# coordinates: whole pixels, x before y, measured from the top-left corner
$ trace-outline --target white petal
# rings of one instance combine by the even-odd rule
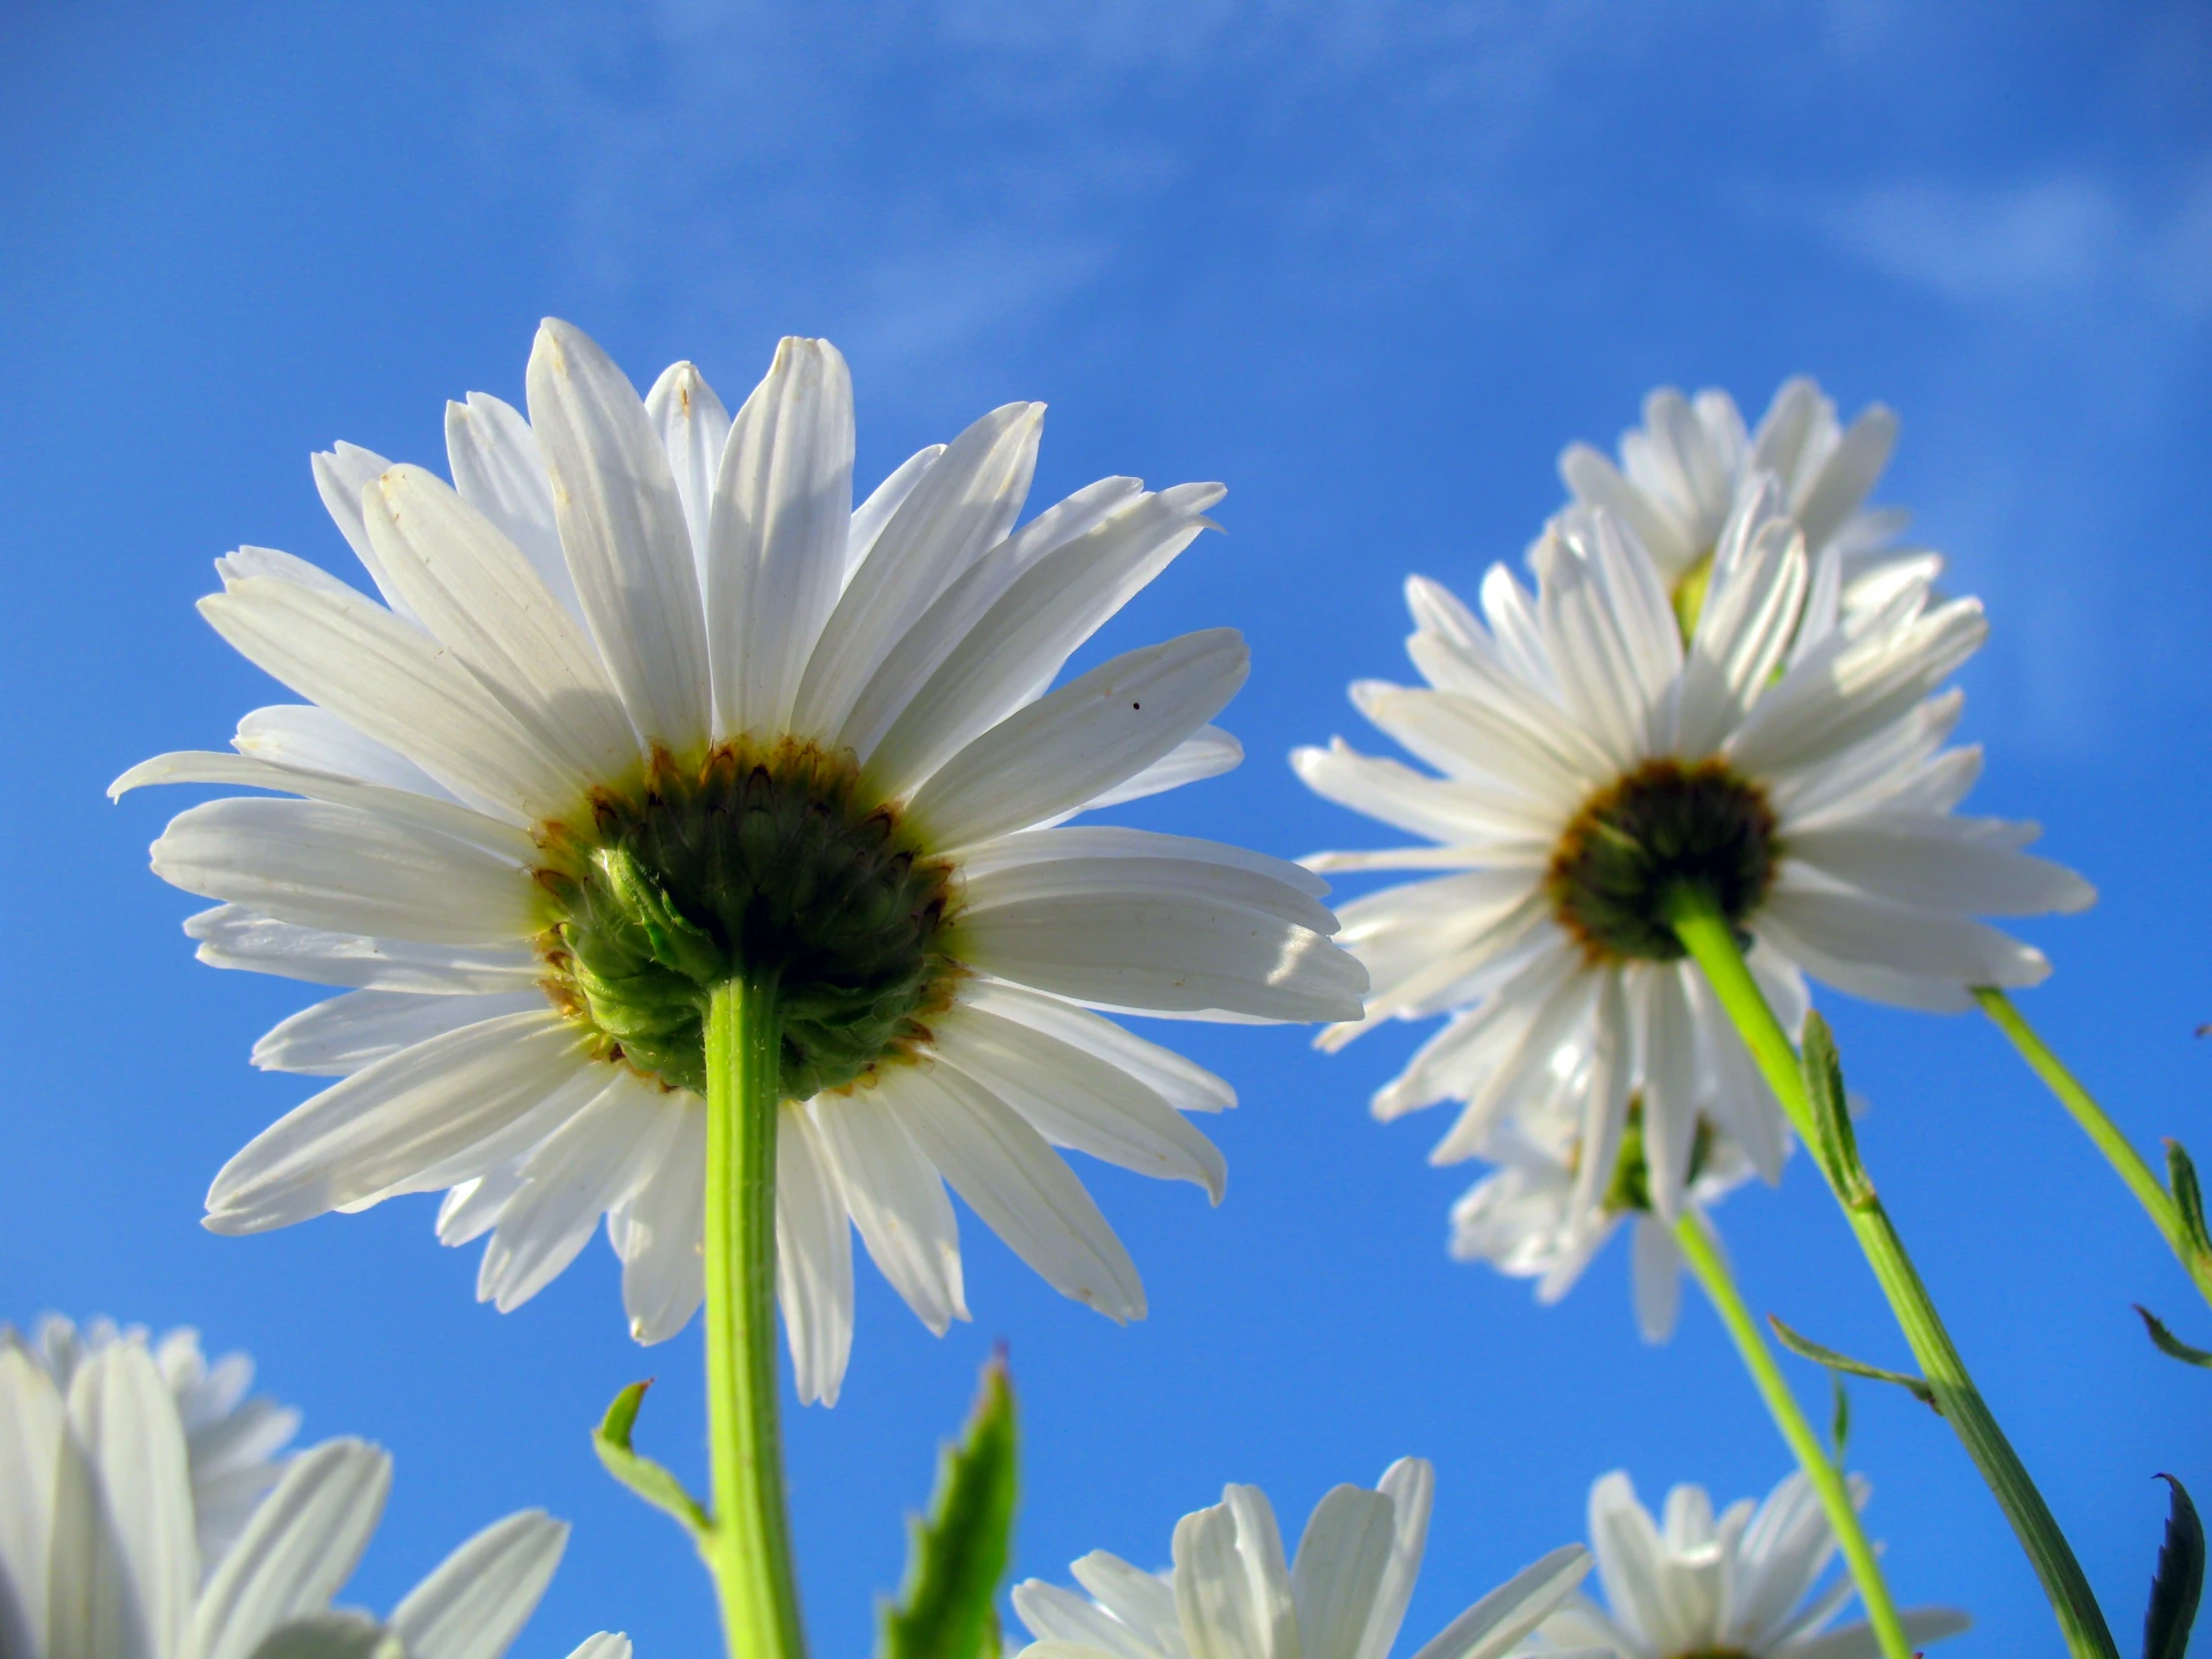
[[[112,800],[141,787],[162,784],[214,784],[279,791],[339,807],[356,808],[388,820],[451,836],[525,867],[540,856],[532,837],[514,826],[451,802],[355,779],[299,769],[250,755],[221,752],[177,752],[156,757],[129,770],[108,787]]]
[[[0,1505],[0,1650],[36,1658],[47,1626],[49,1557],[66,1431],[66,1407],[52,1377],[25,1350],[10,1342],[0,1342],[0,1489],[9,1495]]]
[[[1585,1576],[1591,1563],[1589,1553],[1577,1545],[1566,1545],[1545,1555],[1469,1608],[1415,1654],[1413,1659],[1498,1659],[1556,1608]]]
[[[1175,1588],[1181,1625],[1194,1659],[1300,1659],[1296,1613],[1291,1584],[1274,1515],[1264,1494],[1255,1487],[1226,1486],[1222,1504],[1185,1515],[1174,1533]]]
[[[1050,995],[988,978],[964,979],[957,994],[962,1004],[992,1012],[1098,1057],[1144,1085],[1180,1111],[1220,1112],[1236,1105],[1236,1093],[1227,1082],[1171,1050],[1141,1038],[1097,1014]]]
[[[589,1638],[569,1655],[567,1659],[632,1659],[633,1651],[631,1641],[625,1634],[600,1632]]]
[[[540,1145],[524,1166],[522,1187],[503,1210],[480,1265],[477,1300],[492,1302],[506,1314],[531,1299],[567,1267],[588,1241],[602,1215],[630,1195],[668,1152],[687,1108],[682,1100],[616,1066],[605,1089]]]
[[[1392,1463],[1379,1482],[1379,1490],[1392,1501],[1392,1536],[1390,1554],[1375,1594],[1372,1612],[1352,1659],[1385,1659],[1400,1627],[1422,1558],[1433,1499],[1434,1469],[1426,1459],[1408,1456]]]
[[[1171,1653],[1180,1651],[1179,1617],[1173,1585],[1164,1576],[1146,1572],[1105,1550],[1093,1550],[1070,1564],[1073,1577],[1101,1606],[1127,1626],[1152,1638],[1154,1646]]]
[[[282,1226],[400,1187],[457,1154],[487,1143],[542,1101],[573,1085],[587,1064],[588,1038],[551,1009],[490,1020],[416,1045],[353,1075],[301,1104],[257,1137],[219,1172],[209,1196],[209,1227],[222,1233],[256,1232]]]
[[[1860,508],[1887,465],[1896,442],[1898,427],[1896,415],[1879,403],[1862,412],[1824,462],[1816,479],[1796,503],[1796,515],[1803,527],[1808,546],[1819,548],[1831,540]]]
[[[528,824],[572,808],[579,782],[525,732],[459,664],[442,655],[429,637],[367,601],[316,594],[268,578],[255,578],[199,602],[202,615],[249,660],[370,738],[406,757],[463,800]]]
[[[1882,1651],[1878,1640],[1867,1623],[1859,1622],[1795,1642],[1788,1649],[1789,1659],[1875,1659]],[[1908,1642],[1916,1648],[1967,1630],[1972,1622],[1970,1615],[1959,1609],[1932,1607],[1901,1610],[1899,1620]]]
[[[779,1296],[793,1361],[796,1388],[802,1403],[835,1404],[848,1359],[851,1339],[853,1284],[846,1207],[831,1164],[824,1157],[815,1123],[803,1107],[784,1107],[778,1135],[777,1218]]]
[[[1014,1608],[1033,1636],[1043,1641],[1056,1641],[1119,1659],[1160,1659],[1156,1647],[1086,1598],[1053,1584],[1033,1579],[1015,1585],[1010,1595]]]
[[[1157,1094],[1106,1061],[1028,1027],[971,1005],[943,1021],[936,1052],[938,1063],[960,1069],[1027,1119],[1050,1142],[1154,1178],[1179,1179],[1201,1185],[1218,1205],[1226,1183],[1226,1165],[1219,1150]]]
[[[201,942],[197,958],[212,966],[265,972],[314,983],[435,994],[476,994],[510,991],[533,986],[545,971],[533,949],[521,946],[446,946],[305,928],[268,918],[242,906],[222,905],[186,919],[186,935]]]
[[[1111,827],[1026,831],[977,846],[960,864],[963,917],[978,918],[998,907],[1042,898],[1105,895],[1136,897],[1182,895],[1202,903],[1218,901],[1245,907],[1324,934],[1336,932],[1339,918],[1314,896],[1321,879],[1300,866],[1222,843]]]
[[[388,606],[410,624],[416,620],[389,579],[365,531],[361,510],[362,491],[389,463],[384,457],[349,443],[338,442],[332,451],[316,453],[312,458],[312,471],[322,502]]]
[[[240,904],[296,925],[371,935],[390,934],[439,944],[497,943],[528,938],[544,926],[539,889],[518,866],[441,833],[415,829],[367,811],[294,800],[236,798],[208,803],[175,817],[151,849],[154,872],[183,889]]]
[[[309,704],[267,706],[242,717],[232,743],[237,752],[281,766],[350,778],[448,801],[451,794],[399,753],[360,734],[336,715]]]
[[[845,563],[847,574],[864,560],[887,523],[921,479],[943,454],[947,446],[941,443],[924,447],[902,463],[854,510],[847,532]]]
[[[1291,1571],[1302,1659],[1356,1659],[1389,1560],[1393,1537],[1394,1506],[1386,1494],[1342,1483],[1326,1493],[1311,1515]]]
[[[904,1113],[894,1102],[899,1080],[889,1077],[881,1086],[818,1097],[810,1106],[853,1221],[872,1260],[896,1292],[935,1335],[942,1336],[954,1319],[967,1320],[955,1218],[940,1176],[901,1123]]]
[[[1136,497],[1079,537],[1043,556],[1013,580],[901,712],[867,760],[866,776],[885,798],[904,795],[964,746],[1043,691],[1074,651],[1154,577],[1207,525],[1202,514],[1225,493],[1220,485],[1198,484]]]
[[[690,536],[667,456],[634,389],[598,345],[571,325],[549,318],[541,325],[526,374],[530,415],[550,476],[562,542],[590,632],[642,738],[682,755],[706,742],[709,730],[710,692],[706,629]]]
[[[520,1189],[525,1153],[491,1168],[483,1174],[457,1184],[444,1194],[436,1220],[436,1236],[443,1247],[458,1248],[482,1236],[494,1227],[506,1205]]]
[[[401,1640],[408,1659],[501,1659],[534,1610],[561,1559],[570,1528],[539,1510],[523,1510],[490,1524],[460,1545],[397,1606],[388,1622],[391,1633]]]
[[[582,780],[602,781],[618,776],[640,756],[630,722],[590,640],[514,543],[435,475],[419,467],[399,466],[386,471],[363,499],[368,531],[395,582],[436,639],[466,667],[538,746]]]
[[[801,676],[838,597],[849,525],[854,430],[850,382],[844,359],[828,341],[787,337],[780,344],[768,374],[739,410],[719,458],[707,544],[707,612],[718,736],[774,739],[788,727]]]
[[[622,1247],[624,1303],[634,1341],[651,1346],[679,1334],[702,1304],[705,1289],[703,1247],[706,1113],[690,1102],[668,1150],[624,1208]]]
[[[390,1484],[392,1462],[386,1453],[355,1438],[322,1442],[289,1461],[275,1489],[258,1507],[246,1531],[199,1598],[194,1649],[201,1659],[249,1659],[265,1637],[281,1624],[322,1610],[350,1576],[381,1515]]]
[[[89,1357],[71,1378],[67,1400],[69,1439],[82,1453],[81,1478],[64,1477],[57,1495],[49,1598],[48,1659],[178,1659],[187,1649],[199,1572],[186,1441],[171,1392],[142,1342],[114,1341]]]
[[[1909,907],[1955,912],[2013,915],[2079,911],[2094,901],[2095,889],[2073,872],[2053,862],[1969,838],[1971,831],[1959,820],[1931,816],[1918,822],[1903,815],[1886,815],[1879,820],[1810,830],[1791,830],[1787,842],[1789,854],[1832,876]]]
[[[1661,1344],[1671,1337],[1679,1314],[1681,1255],[1665,1224],[1650,1216],[1638,1216],[1632,1236],[1632,1276],[1635,1311],[1640,1334],[1648,1344]]]
[[[723,461],[731,422],[727,409],[695,364],[682,360],[665,369],[645,395],[644,407],[667,455],[684,514],[702,592],[708,588],[708,548],[715,480]]]
[[[1026,497],[1041,428],[1042,404],[1015,403],[1002,406],[974,423],[919,475],[847,582],[807,666],[795,708],[792,728],[805,736],[833,737],[898,637],[962,572],[1006,534]]]
[[[433,996],[378,990],[357,990],[309,1007],[277,1024],[255,1045],[252,1062],[259,1068],[312,1075],[345,1076],[416,1043],[499,1015],[526,1012],[544,1005],[543,993],[533,989],[493,996]]]
[[[486,516],[525,556],[547,587],[580,623],[583,616],[559,537],[551,487],[538,441],[521,412],[497,397],[473,391],[462,404],[448,401],[445,426],[449,466],[455,488],[463,499]]]
[[[1225,730],[1206,725],[1164,757],[1132,777],[1085,803],[1079,811],[1090,812],[1137,800],[1226,773],[1241,764],[1245,753],[1239,740]]]
[[[1301,780],[1322,797],[1408,831],[1461,847],[1478,847],[1483,862],[1542,864],[1551,854],[1556,830],[1538,831],[1527,808],[1508,805],[1495,789],[1428,777],[1391,760],[1361,755],[1338,738],[1327,750],[1307,746],[1293,751],[1292,764]]]
[[[1786,862],[1781,880],[1752,925],[1773,934],[1777,945],[1818,976],[1827,977],[1825,961],[1855,963],[1959,985],[2023,986],[2041,982],[2050,965],[2040,952],[1970,918],[1936,913],[1853,892],[1816,890],[1800,882]]]
[[[1122,1324],[1145,1316],[1145,1297],[1133,1263],[1080,1182],[1040,1135],[1001,1101],[947,1067],[930,1072],[914,1070],[899,1078],[902,1120],[922,1150],[969,1206],[1014,1252],[1058,1290]]]
[[[1161,759],[1227,705],[1249,673],[1249,654],[1235,630],[1204,631],[1117,657],[1014,714],[967,745],[928,780],[909,803],[909,814],[935,846],[955,849],[1038,824],[1081,805]]]

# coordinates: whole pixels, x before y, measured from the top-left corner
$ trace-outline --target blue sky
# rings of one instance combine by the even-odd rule
[[[1414,569],[1467,588],[1556,505],[1555,452],[1574,437],[1609,445],[1652,384],[1725,385],[1754,411],[1791,371],[1902,412],[1905,438],[1884,489],[1991,610],[1992,643],[1966,671],[1966,736],[1990,748],[1979,808],[2034,819],[2104,893],[2091,913],[2028,929],[2059,967],[2026,1004],[2145,1146],[2176,1133],[2212,1156],[2207,786],[2212,610],[2203,463],[2212,428],[2212,16],[2201,5],[1236,5],[1204,0],[980,0],[932,5],[320,5],[12,7],[0,19],[0,494],[8,579],[4,964],[15,1060],[0,1128],[0,1317],[105,1311],[250,1349],[313,1435],[367,1433],[397,1454],[397,1493],[354,1596],[383,1607],[465,1532],[526,1502],[577,1521],[569,1559],[518,1654],[557,1654],[600,1625],[630,1629],[646,1657],[707,1649],[713,1605],[680,1537],[597,1470],[584,1431],[623,1382],[659,1375],[641,1437],[686,1469],[701,1460],[697,1330],[650,1354],[629,1344],[604,1248],[508,1318],[472,1303],[473,1254],[440,1251],[423,1200],[242,1242],[199,1230],[200,1195],[224,1158],[306,1091],[244,1060],[299,988],[197,967],[143,849],[184,796],[106,804],[104,784],[148,753],[217,744],[272,689],[193,617],[216,554],[251,541],[345,567],[305,461],[335,438],[437,462],[443,399],[479,388],[513,398],[540,314],[584,325],[643,383],[680,356],[741,397],[783,332],[828,334],[852,360],[868,476],[1010,397],[1051,402],[1037,501],[1111,472],[1232,486],[1209,536],[1094,643],[1093,654],[1225,622],[1252,639],[1254,679],[1229,714],[1248,766],[1134,817],[1292,853],[1379,837],[1297,787],[1282,757],[1355,724],[1343,686],[1401,672],[1399,580]],[[1374,1125],[1362,1105],[1419,1035],[1392,1029],[1325,1061],[1296,1032],[1175,1027],[1174,1038],[1237,1084],[1226,1204],[1099,1170],[1092,1182],[1146,1274],[1154,1316],[1125,1332],[1054,1296],[969,1219],[970,1326],[933,1341],[865,1268],[844,1402],[790,1418],[793,1497],[817,1652],[857,1653],[979,1360],[1008,1339],[1029,1454],[1017,1570],[1053,1576],[1094,1545],[1164,1561],[1173,1520],[1235,1478],[1265,1485],[1295,1526],[1323,1489],[1416,1450],[1439,1463],[1438,1523],[1407,1631],[1417,1641],[1516,1566],[1578,1534],[1589,1480],[1624,1465],[1652,1501],[1675,1479],[1764,1492],[1787,1460],[1704,1309],[1662,1350],[1636,1341],[1617,1247],[1561,1308],[1443,1256],[1444,1210],[1473,1174],[1424,1164],[1439,1121]],[[1975,1369],[2132,1647],[2171,1469],[2212,1499],[2205,1379],[2150,1352],[2126,1304],[2144,1300],[2201,1343],[2212,1327],[2143,1220],[1983,1025],[1874,1010],[1831,995],[1873,1169]],[[2059,1652],[2030,1575],[1950,1435],[1911,1399],[1860,1389],[1855,1444],[1900,1599],[1968,1606],[1959,1656]],[[1803,1161],[1721,1212],[1754,1305],[1872,1359],[1905,1351]]]

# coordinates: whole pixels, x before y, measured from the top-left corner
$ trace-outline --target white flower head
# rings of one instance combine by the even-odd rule
[[[1534,551],[1535,594],[1499,565],[1483,579],[1480,618],[1432,581],[1407,584],[1416,630],[1407,647],[1427,686],[1355,685],[1360,710],[1439,775],[1359,754],[1343,744],[1297,752],[1293,763],[1315,791],[1436,843],[1390,851],[1317,854],[1314,868],[1448,870],[1344,905],[1344,941],[1368,963],[1374,987],[1364,1020],[1324,1035],[1334,1047],[1383,1018],[1452,1017],[1373,1103],[1384,1120],[1447,1098],[1465,1103],[1433,1161],[1476,1157],[1512,1115],[1565,1112],[1574,1119],[1574,1227],[1605,1206],[1633,1123],[1649,1206],[1671,1223],[1715,1136],[1735,1146],[1772,1182],[1790,1146],[1780,1107],[1673,930],[1670,907],[1685,889],[1712,905],[1749,944],[1748,965],[1785,1025],[1796,1030],[1808,1006],[1805,974],[1879,1001],[1939,1011],[1968,1007],[1971,987],[2031,985],[2049,972],[2043,955],[1976,918],[2082,908],[2094,891],[2070,871],[2021,852],[2035,826],[1953,815],[1981,767],[1978,749],[1943,747],[1960,714],[1960,694],[1932,695],[1986,634],[1975,600],[1933,601],[1925,578],[1906,581],[1881,608],[1852,619],[1842,612],[1840,554],[1812,557],[1771,482],[1748,494],[1722,537],[1709,588],[1687,644],[1650,558],[1602,511],[1565,514]]]
[[[1777,480],[1784,508],[1798,521],[1814,558],[1833,548],[1839,556],[1847,612],[1878,606],[1904,582],[1933,580],[1942,567],[1939,555],[1892,546],[1910,516],[1902,509],[1869,509],[1865,504],[1893,452],[1899,425],[1893,412],[1879,403],[1866,409],[1846,428],[1814,379],[1800,376],[1785,382],[1751,433],[1727,391],[1707,388],[1689,400],[1671,386],[1652,391],[1645,400],[1643,425],[1622,434],[1619,467],[1586,443],[1571,443],[1559,456],[1559,472],[1577,504],[1609,511],[1644,545],[1671,593],[1690,583],[1690,600],[1744,491],[1764,476]]]
[[[1639,1332],[1649,1344],[1670,1339],[1679,1314],[1682,1254],[1671,1232],[1650,1206],[1648,1165],[1641,1148],[1640,1104],[1632,1101],[1628,1135],[1616,1159],[1612,1184],[1595,1207],[1577,1205],[1577,1156],[1581,1124],[1578,1115],[1557,1109],[1525,1112],[1498,1125],[1484,1146],[1483,1157],[1497,1166],[1452,1206],[1449,1252],[1456,1261],[1485,1261],[1507,1276],[1535,1279],[1537,1300],[1547,1306],[1565,1295],[1621,1226],[1630,1228],[1633,1301]],[[1702,1123],[1690,1156],[1686,1200],[1700,1213],[1749,1179],[1755,1171],[1731,1140]]]
[[[94,1319],[81,1328],[59,1314],[42,1317],[29,1339],[0,1324],[0,1351],[14,1347],[41,1367],[65,1396],[78,1368],[94,1355],[119,1342],[144,1343],[171,1391],[185,1435],[202,1572],[211,1572],[237,1539],[255,1506],[281,1475],[287,1447],[298,1429],[299,1413],[265,1396],[249,1394],[255,1373],[252,1359],[243,1353],[227,1354],[211,1365],[201,1350],[199,1333],[191,1328],[176,1328],[153,1342],[143,1327],[119,1328],[111,1319]]]
[[[1155,1576],[1103,1550],[1081,1557],[1070,1569],[1089,1597],[1034,1579],[1015,1586],[1013,1606],[1036,1640],[1020,1651],[1030,1659],[1386,1659],[1402,1621],[1421,1562],[1433,1493],[1433,1467],[1421,1458],[1403,1458],[1389,1467],[1375,1490],[1340,1484],[1317,1504],[1294,1558],[1287,1560],[1273,1507],[1258,1487],[1231,1484],[1220,1504],[1183,1516],[1173,1535],[1173,1570]],[[1412,1659],[1498,1659],[1571,1594],[1590,1566],[1589,1552],[1570,1544],[1548,1554],[1475,1603],[1415,1653]]]
[[[333,1439],[296,1454],[251,1512],[230,1552],[203,1575],[185,1423],[176,1393],[141,1335],[123,1332],[91,1348],[71,1366],[66,1384],[19,1343],[0,1346],[0,1653],[22,1659],[500,1659],[534,1610],[564,1550],[569,1527],[534,1509],[509,1515],[466,1541],[383,1620],[331,1605],[373,1534],[390,1483],[389,1455],[359,1439]],[[627,1642],[599,1636],[570,1659],[627,1659]]]
[[[1562,1649],[1600,1659],[1879,1659],[1881,1649],[1869,1624],[1833,1625],[1854,1594],[1851,1578],[1841,1573],[1824,1589],[1816,1588],[1837,1554],[1837,1540],[1804,1473],[1794,1470],[1760,1503],[1742,1498],[1716,1517],[1705,1489],[1690,1483],[1671,1488],[1659,1522],[1639,1503],[1627,1474],[1614,1470],[1592,1485],[1588,1529],[1606,1605],[1581,1594],[1546,1620],[1524,1652],[1548,1655]],[[1924,1606],[1900,1614],[1908,1638],[1918,1646],[1965,1630],[1971,1619],[1956,1609]],[[1852,1478],[1854,1501],[1863,1509],[1872,1491],[1862,1477]]]
[[[253,1141],[215,1179],[207,1225],[240,1234],[442,1188],[439,1237],[454,1245],[488,1234],[478,1295],[511,1310],[557,1276],[606,1217],[637,1339],[674,1336],[703,1299],[704,986],[742,971],[776,975],[785,1043],[778,1183],[779,1289],[803,1399],[834,1399],[849,1351],[852,1287],[848,1217],[880,1269],[932,1331],[967,1317],[947,1183],[1053,1286],[1119,1321],[1145,1312],[1135,1267],[1056,1147],[1222,1193],[1221,1155],[1183,1116],[1234,1104],[1226,1083],[1092,1010],[1273,1022],[1356,1015],[1366,972],[1333,944],[1324,883],[1299,866],[1210,841],[1063,821],[1228,769],[1242,752],[1209,723],[1244,681],[1248,654],[1233,630],[1208,630],[1119,656],[1047,693],[1073,652],[1203,530],[1220,487],[1103,479],[1017,526],[1034,463],[1042,406],[1010,403],[911,459],[853,509],[851,386],[828,342],[791,338],[734,417],[690,363],[668,369],[645,399],[579,330],[548,320],[528,365],[529,417],[483,393],[447,409],[452,482],[345,445],[315,461],[325,500],[386,603],[285,554],[246,547],[218,562],[226,587],[200,608],[230,643],[310,701],[248,714],[230,753],[163,756],[118,781],[242,784],[305,799],[224,799],[181,814],[153,848],[158,874],[224,903],[187,924],[207,961],[351,988],[272,1030],[255,1052],[260,1065],[343,1078]]]

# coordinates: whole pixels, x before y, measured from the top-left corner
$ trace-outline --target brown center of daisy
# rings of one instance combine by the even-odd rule
[[[537,943],[549,970],[543,984],[556,1004],[595,1030],[603,1054],[675,1086],[705,1094],[705,1018],[711,989],[740,975],[776,977],[783,1029],[783,1095],[794,1100],[842,1086],[927,1040],[926,1018],[948,1006],[960,968],[942,947],[950,897],[950,865],[926,855],[890,806],[862,804],[851,759],[788,741],[765,753],[737,743],[718,747],[695,767],[659,754],[633,786],[596,789],[577,819],[539,827],[545,861],[535,872],[561,913]]]
[[[1779,858],[1776,817],[1760,789],[1716,759],[1687,764],[1668,758],[1650,761],[1588,799],[1562,834],[1546,875],[1545,888],[1559,923],[1578,939],[1592,963],[1630,959],[1672,961],[1686,954],[1668,918],[1670,906],[1684,889],[1709,900],[1732,925],[1740,926],[1768,894]]]

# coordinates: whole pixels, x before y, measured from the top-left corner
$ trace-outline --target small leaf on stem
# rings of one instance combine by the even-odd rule
[[[1804,1026],[1801,1062],[1807,1094],[1819,1142],[1813,1149],[1846,1205],[1861,1209],[1876,1202],[1876,1191],[1860,1160],[1839,1057],[1828,1022],[1817,1011],[1809,1013]]]
[[[2172,1358],[2197,1366],[2212,1369],[2212,1353],[2191,1346],[2176,1338],[2160,1320],[2140,1305],[2134,1305],[2136,1311],[2143,1321],[2150,1339],[2159,1350]]]
[[[607,1471],[644,1500],[672,1516],[693,1535],[695,1542],[703,1542],[713,1527],[704,1507],[689,1493],[670,1469],[632,1449],[631,1436],[645,1393],[652,1383],[650,1380],[625,1386],[610,1405],[600,1426],[593,1433],[594,1448]]]
[[[993,1600],[1008,1565],[1017,1491],[1017,1440],[1014,1404],[1003,1357],[986,1364],[976,1400],[959,1441],[944,1447],[927,1516],[911,1523],[908,1568],[899,1598],[883,1610],[881,1659],[996,1659],[1000,1634]]]
[[[2201,1592],[2206,1560],[2205,1534],[2194,1506],[2181,1482],[2169,1474],[2157,1475],[2171,1487],[2170,1513],[2159,1554],[2145,1618],[2143,1659],[2184,1659]]]
[[[2181,1227],[2186,1238],[2200,1256],[2212,1258],[2212,1232],[2208,1232],[2201,1190],[2192,1160],[2178,1141],[2168,1138],[2165,1142],[2170,1188]]]
[[[1802,1336],[1771,1313],[1767,1318],[1779,1341],[1793,1353],[1828,1368],[1832,1374],[1846,1374],[1903,1386],[1940,1415],[1933,1389],[1927,1382],[1918,1377],[1877,1367],[1853,1359]]]
[[[1843,1372],[1832,1368],[1829,1373],[1831,1379],[1833,1395],[1832,1436],[1834,1461],[1840,1469],[1845,1467],[1850,1425],[1850,1404]]]

